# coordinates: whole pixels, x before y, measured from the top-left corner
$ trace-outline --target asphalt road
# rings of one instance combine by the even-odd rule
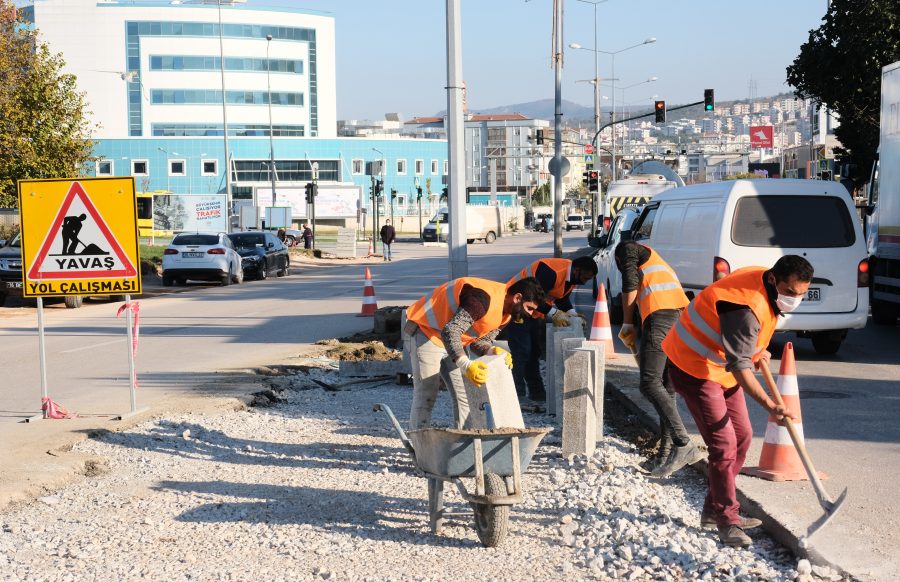
[[[361,306],[364,265],[314,266],[300,265],[290,277],[248,282],[226,288],[202,286],[180,293],[141,300],[141,337],[137,362],[139,407],[181,394],[217,393],[225,371],[288,361],[318,339],[349,334],[369,328],[371,320],[355,317]],[[848,487],[848,503],[816,543],[841,549],[857,571],[872,573],[875,579],[900,579],[900,510],[896,485],[900,480],[900,397],[900,328],[870,325],[866,329],[852,332],[836,357],[817,357],[809,341],[787,334],[776,336],[776,345],[795,341],[806,441],[817,467],[829,475],[825,487],[834,494]],[[51,397],[82,414],[106,415],[127,412],[129,404],[127,360],[124,320],[115,318],[117,304],[94,303],[77,310],[46,308],[47,371]],[[26,307],[0,309],[0,364],[5,379],[0,385],[0,437],[20,437],[25,425],[13,423],[39,410],[40,391],[35,309]],[[408,304],[448,278],[447,249],[396,242],[394,262],[370,262],[379,306]],[[530,233],[469,246],[470,275],[505,280],[533,259],[552,255],[552,238],[545,234]],[[820,514],[813,492],[806,483],[771,484],[747,478],[743,485],[792,509],[798,523],[807,523]],[[750,405],[756,434],[748,465],[757,461],[766,419],[760,408]],[[566,233],[566,251],[576,250],[585,240],[582,232]],[[592,307],[589,291],[577,291],[576,302],[586,314]]]

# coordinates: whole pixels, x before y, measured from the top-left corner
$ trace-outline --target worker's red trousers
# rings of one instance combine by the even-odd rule
[[[752,438],[752,430],[743,390],[739,385],[726,390],[718,383],[693,377],[670,363],[669,374],[673,389],[683,397],[708,448],[708,491],[704,504],[703,513],[715,515],[718,526],[740,523],[739,508],[735,487],[735,478],[743,466]]]

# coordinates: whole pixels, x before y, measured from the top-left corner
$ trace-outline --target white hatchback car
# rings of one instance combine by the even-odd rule
[[[202,233],[181,233],[176,236],[165,250],[162,259],[163,272],[162,277],[164,286],[170,286],[176,283],[184,285],[189,280],[219,281],[223,287],[233,283],[241,283],[243,279],[242,259],[225,233],[214,234]]]

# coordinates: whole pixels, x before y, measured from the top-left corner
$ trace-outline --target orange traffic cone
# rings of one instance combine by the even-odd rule
[[[773,481],[787,481],[808,480],[808,475],[786,428],[778,424],[775,418],[769,415],[759,466],[743,468],[742,473]],[[782,396],[785,406],[796,418],[793,424],[802,442],[803,436],[799,392],[794,354],[792,343],[788,342],[783,351],[777,383],[777,387]],[[821,479],[826,477],[820,473]]]
[[[374,316],[375,311],[378,309],[374,286],[369,268],[366,266],[365,277],[363,295],[362,310],[357,316],[361,317]]]
[[[368,248],[367,257],[370,257],[375,256],[373,240],[370,237],[369,241],[369,245]]]
[[[589,341],[599,341],[605,343],[605,358],[614,358],[618,357],[614,349],[612,331],[609,317],[606,293],[604,284],[600,284],[594,311],[591,328],[589,336]]]

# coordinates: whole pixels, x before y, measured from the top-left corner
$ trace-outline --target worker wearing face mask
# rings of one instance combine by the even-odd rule
[[[708,448],[708,490],[701,516],[701,527],[717,528],[723,545],[748,547],[752,541],[743,530],[761,526],[759,519],[740,517],[734,479],[742,468],[752,437],[752,429],[744,396],[745,392],[776,418],[793,417],[781,406],[772,400],[754,376],[753,369],[768,366],[771,355],[766,349],[775,331],[779,316],[796,309],[806,294],[814,273],[812,266],[804,257],[789,254],[779,259],[772,268],[750,267],[740,269],[709,286],[699,293],[685,310],[661,345],[670,361],[669,376],[674,390],[683,397]]]

